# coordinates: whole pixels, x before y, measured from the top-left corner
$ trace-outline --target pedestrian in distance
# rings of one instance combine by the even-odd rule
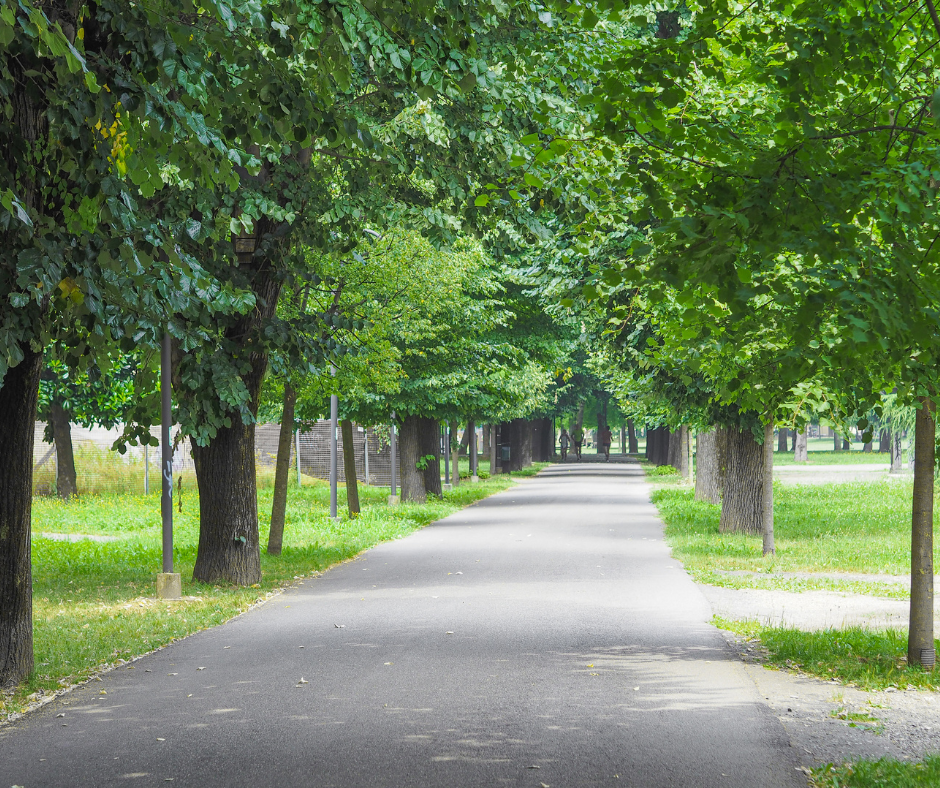
[[[561,450],[561,457],[562,463],[566,461],[568,450],[570,443],[570,438],[566,428],[562,427],[561,433],[559,438],[559,442]]]
[[[609,426],[606,424],[600,433],[600,442],[605,456],[605,460],[609,463],[611,445],[612,443],[612,432]]]
[[[578,425],[572,430],[571,437],[574,442],[577,459],[579,462],[581,459],[582,451],[582,447],[584,439],[584,432],[581,426]]]

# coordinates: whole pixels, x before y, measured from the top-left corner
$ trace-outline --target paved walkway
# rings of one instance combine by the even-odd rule
[[[720,634],[706,623],[711,612],[703,596],[669,554],[637,464],[557,466],[405,539],[380,546],[221,627],[195,635],[68,695],[0,731],[0,787],[113,786],[300,786],[359,788],[514,786],[564,788],[599,786],[776,788],[805,785],[786,735]]]

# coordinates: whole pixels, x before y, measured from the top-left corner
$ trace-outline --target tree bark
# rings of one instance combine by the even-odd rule
[[[296,392],[289,383],[285,383],[276,464],[272,509],[267,550],[268,555],[281,555],[285,521],[293,430],[296,399]]]
[[[775,554],[773,502],[773,421],[768,421],[764,427],[762,482],[762,548],[764,556]]]
[[[472,479],[477,476],[477,468],[479,449],[477,444],[476,427],[475,419],[469,419],[467,424],[468,446],[469,471]]]
[[[932,670],[935,660],[933,601],[933,517],[935,442],[936,434],[935,407],[932,399],[924,397],[921,401],[916,414],[914,455],[915,453],[912,518],[911,586],[908,653],[908,665],[920,665]]]
[[[850,451],[851,449],[851,445],[850,441],[846,438],[843,438],[842,443],[842,451]]]
[[[424,485],[426,493],[441,498],[443,492],[442,487],[440,463],[440,422],[432,418],[426,417],[420,417],[419,424],[422,456],[427,460],[423,471],[424,479]],[[471,445],[475,444],[474,440]]]
[[[881,430],[879,434],[879,453],[888,453],[890,450],[890,442],[889,437],[890,433],[886,430]]]
[[[723,430],[725,464],[722,493],[722,506],[719,529],[723,532],[738,532],[759,535],[762,531],[763,469],[763,448],[755,439],[751,431],[747,429],[728,428]]]
[[[690,428],[686,425],[682,425],[670,435],[668,464],[675,468],[681,477],[691,481],[691,470],[689,458],[690,452]]]
[[[627,423],[628,434],[629,452],[631,454],[638,454],[638,444],[636,431],[634,421],[630,418]]]
[[[457,487],[460,481],[459,468],[459,443],[454,439],[458,432],[458,422],[451,422],[450,429],[452,445],[448,448],[451,452],[452,478],[452,484]]]
[[[497,469],[497,447],[496,443],[497,429],[497,424],[490,425],[488,449],[490,458],[490,475],[495,477]]]
[[[796,451],[797,442],[797,438],[798,432],[795,430],[790,430],[792,441],[790,450],[794,452]]]
[[[872,441],[869,441],[863,444],[863,452],[868,453],[872,453],[873,449],[873,445]]]
[[[27,678],[33,668],[31,549],[31,516],[34,434],[42,356],[26,347],[23,360],[8,371],[0,386],[0,466],[0,688],[14,686]]]
[[[207,583],[232,583],[238,585],[251,585],[261,581],[259,535],[257,506],[254,425],[246,425],[234,418],[231,427],[219,429],[215,438],[206,446],[199,446],[193,440],[192,449],[200,498],[200,537],[193,579]]]
[[[786,453],[789,451],[788,443],[789,433],[789,429],[785,427],[781,427],[778,431],[778,442],[777,449],[779,452]]]
[[[891,433],[891,452],[889,473],[897,474],[903,472],[902,453],[902,435],[900,430],[893,430]]]
[[[659,437],[657,441],[657,456],[655,462],[658,466],[669,465],[669,449],[672,433],[668,427],[661,427]]]
[[[838,452],[842,450],[842,441],[839,435],[833,430],[833,451]]]
[[[401,459],[401,500],[419,503],[425,503],[427,499],[427,492],[424,473],[416,466],[422,455],[422,445],[420,423],[421,416],[408,416],[403,420],[399,436],[399,441],[398,445]]]
[[[54,399],[50,404],[49,414],[56,451],[56,482],[58,498],[68,499],[78,495],[77,478],[71,434],[70,417],[69,411],[65,410],[58,399]]]
[[[794,452],[794,461],[798,463],[808,462],[808,428],[804,427],[802,431],[797,432],[796,437],[796,444]]]
[[[699,431],[696,437],[695,486],[695,500],[704,501],[714,504],[721,504],[721,498],[718,449],[718,430],[713,428],[705,432]]]
[[[341,422],[341,431],[343,447],[343,456],[348,512],[351,519],[357,517],[360,512],[360,508],[358,492],[358,482],[356,466],[355,447],[352,422],[344,418]]]
[[[529,420],[521,419],[520,436],[521,462],[520,469],[531,466],[532,465],[533,441],[533,423]]]

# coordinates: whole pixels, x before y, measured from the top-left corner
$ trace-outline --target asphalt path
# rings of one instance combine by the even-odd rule
[[[709,625],[710,607],[662,542],[662,529],[638,464],[559,465],[404,539],[383,545],[296,587],[223,626],[205,631],[114,671],[0,730],[0,788],[76,786],[314,786],[318,788],[511,786],[565,788],[596,786],[781,788],[806,784],[785,733],[719,632]]]

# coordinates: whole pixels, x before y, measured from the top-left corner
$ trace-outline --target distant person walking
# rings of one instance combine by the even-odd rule
[[[610,452],[612,441],[612,432],[609,426],[606,424],[600,432],[600,443],[605,456],[605,460],[609,462]]]
[[[582,453],[582,447],[584,439],[584,432],[581,426],[579,424],[572,430],[571,437],[575,444],[577,460],[580,461]]]
[[[561,461],[565,463],[570,443],[570,437],[566,429],[563,426],[559,439],[561,451]]]

